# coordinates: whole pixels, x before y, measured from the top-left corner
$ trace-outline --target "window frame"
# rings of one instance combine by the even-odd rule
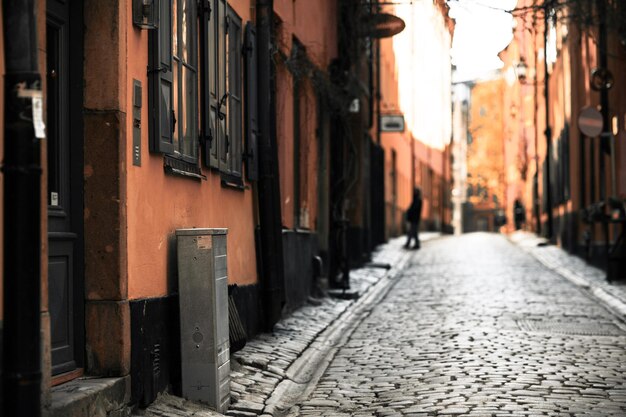
[[[243,33],[242,20],[237,14],[232,7],[227,6],[226,29],[226,81],[228,96],[227,119],[227,125],[225,142],[226,146],[226,173],[230,176],[243,179],[242,167],[243,163],[242,157],[243,139],[243,96],[244,92],[243,77]]]
[[[203,67],[201,77],[203,95],[202,100],[203,165],[219,172],[226,185],[243,185],[243,152],[243,98],[245,89],[243,79],[243,23],[241,18],[226,0],[205,0],[210,13],[204,16],[202,23],[201,51]]]
[[[198,156],[199,144],[198,126],[199,122],[198,83],[199,77],[198,42],[198,22],[199,12],[197,3],[193,0],[186,2],[191,9],[189,13],[191,26],[187,33],[188,39],[187,59],[183,55],[183,27],[182,23],[185,11],[178,5],[181,0],[159,1],[158,28],[150,32],[149,39],[148,97],[149,105],[149,121],[150,152],[167,155],[166,161],[179,160],[189,165],[188,169],[183,169],[191,176],[198,176],[199,160]],[[186,70],[192,72],[191,82],[185,83]],[[186,164],[180,164],[176,170],[167,170],[169,165],[165,163],[166,172],[177,172]],[[174,52],[175,38],[177,42],[178,50]],[[184,102],[183,97],[187,92],[188,100]],[[186,91],[184,85],[188,85],[191,91]],[[183,102],[187,107],[181,109]],[[177,33],[174,39],[174,27]],[[189,130],[184,132],[185,125]]]

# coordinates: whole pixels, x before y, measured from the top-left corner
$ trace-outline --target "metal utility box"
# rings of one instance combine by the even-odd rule
[[[178,275],[181,338],[182,382],[183,396],[188,399],[204,402],[222,414],[226,411],[230,402],[229,328],[227,274],[227,229],[180,229],[176,231],[177,241]]]

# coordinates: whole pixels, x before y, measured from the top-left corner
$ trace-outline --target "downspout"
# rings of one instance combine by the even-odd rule
[[[259,203],[261,275],[261,297],[263,302],[264,320],[263,326],[267,330],[271,330],[273,326],[280,318],[282,309],[285,302],[285,291],[282,234],[281,207],[277,148],[274,121],[276,117],[272,92],[274,76],[271,59],[273,22],[273,0],[256,0],[257,36],[259,132],[258,144],[259,162],[258,199]]]
[[[533,17],[533,58],[535,70],[535,79],[533,84],[534,100],[534,110],[533,114],[534,122],[534,151],[535,173],[533,180],[533,208],[535,220],[535,233],[541,235],[542,231],[541,216],[541,209],[539,191],[539,174],[540,170],[539,163],[539,134],[538,130],[539,94],[539,85],[536,75],[538,73],[537,34],[534,29],[536,26],[536,21]]]
[[[42,126],[42,102],[41,81],[38,65],[37,32],[34,0],[4,0],[3,5],[6,72],[5,83],[4,160],[2,166],[4,181],[4,320],[2,377],[3,389],[2,416],[41,416],[41,411],[41,307],[41,179],[40,138],[44,136],[39,130]],[[37,113],[33,111],[33,106],[39,109]]]
[[[547,215],[548,218],[547,223],[546,238],[551,241],[553,237],[553,214],[551,180],[550,165],[552,153],[552,133],[550,125],[549,83],[550,79],[548,68],[548,40],[550,13],[547,5],[544,10],[544,88],[546,129],[545,127],[546,149],[546,169],[545,173],[547,185],[544,191],[546,193]]]
[[[376,125],[377,126],[376,133],[376,141],[379,146],[381,146],[381,125],[380,125],[381,107],[381,55],[380,51],[381,47],[381,43],[380,39],[376,41],[376,93],[375,91],[376,99],[376,118],[377,116]]]
[[[607,212],[607,193],[606,162],[606,154],[611,155],[610,139],[611,133],[609,109],[609,102],[608,89],[603,86],[600,90],[600,99],[601,111],[603,122],[603,130],[600,139],[599,168],[600,180],[599,190],[600,194],[600,202],[606,203],[602,208],[602,227],[604,238],[604,253],[607,269],[607,280],[612,280],[608,273],[610,260],[609,222],[606,216]],[[607,40],[606,15],[605,0],[598,0],[597,3],[599,19],[598,36],[598,63],[600,69],[608,70],[607,47],[608,49]]]

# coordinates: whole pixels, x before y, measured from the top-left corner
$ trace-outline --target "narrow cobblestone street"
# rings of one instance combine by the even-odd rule
[[[323,374],[290,412],[294,415],[319,416],[466,415],[507,416],[626,415],[626,334],[623,323],[604,307],[501,235],[471,234],[458,237],[445,237],[429,242],[413,255],[403,272],[396,277],[388,294],[355,329]]]

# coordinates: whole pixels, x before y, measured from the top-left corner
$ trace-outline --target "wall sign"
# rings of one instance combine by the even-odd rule
[[[404,119],[403,115],[380,115],[380,126],[382,132],[402,132],[405,130],[405,126]]]
[[[585,135],[589,137],[593,137],[597,136],[602,132],[603,126],[603,119],[601,113],[596,109],[592,107],[587,106],[582,108],[579,114],[578,119],[578,126],[580,131]]]
[[[405,22],[397,16],[385,13],[378,13],[376,14],[371,14],[364,17],[361,21],[362,28],[361,31],[361,36],[375,38],[382,38],[391,37],[403,31],[405,27]]]

